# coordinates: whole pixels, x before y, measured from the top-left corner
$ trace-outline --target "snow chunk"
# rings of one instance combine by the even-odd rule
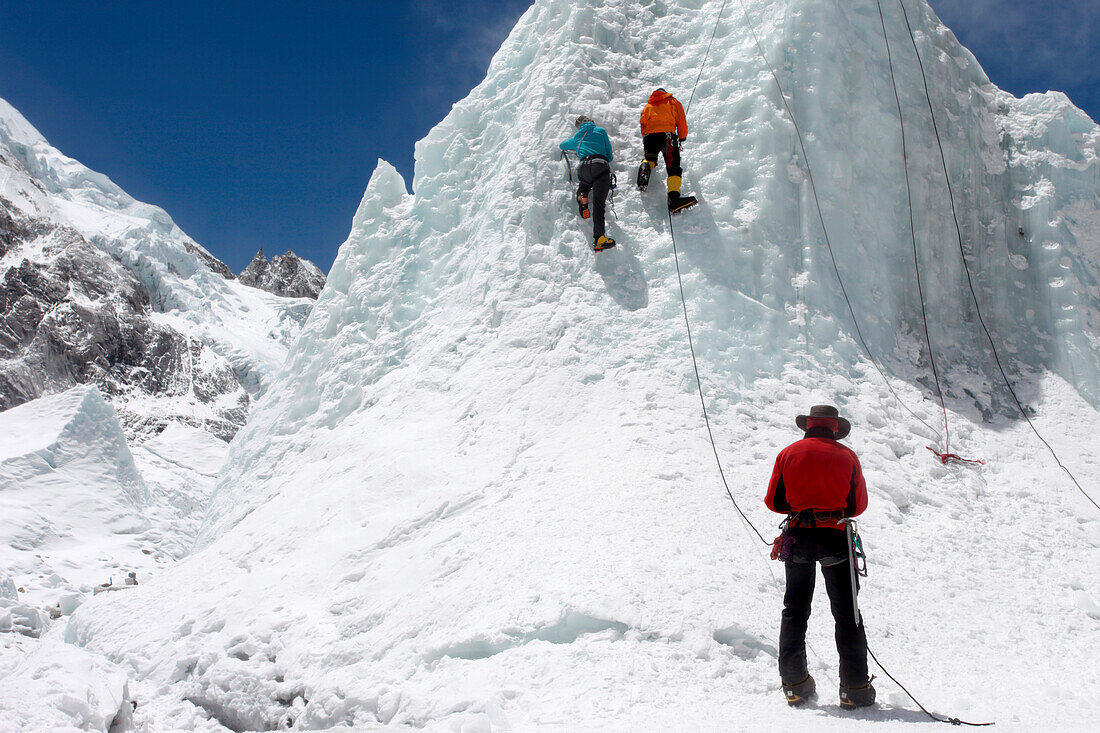
[[[65,591],[106,581],[111,573],[122,579],[117,565],[119,545],[128,545],[137,533],[149,527],[145,514],[150,496],[125,441],[123,430],[113,411],[95,387],[85,386],[35,400],[0,414],[0,565],[16,576],[34,576],[19,582],[37,590],[30,595],[38,600],[49,599],[52,606]]]
[[[64,730],[107,731],[127,729],[131,720],[132,707],[127,675],[119,666],[72,645],[50,640],[42,643],[22,659],[14,669],[0,679],[0,730]]]

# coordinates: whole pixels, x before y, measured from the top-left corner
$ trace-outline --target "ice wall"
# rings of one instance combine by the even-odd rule
[[[593,350],[593,371],[624,363],[605,349],[657,331],[668,334],[645,359],[680,362],[685,346],[669,284],[667,227],[659,194],[638,198],[628,185],[639,153],[635,117],[649,89],[661,83],[688,96],[718,10],[714,4],[650,5],[623,2],[592,9],[537,3],[495,57],[486,80],[418,145],[413,197],[388,164],[376,170],[308,333],[285,373],[284,398],[272,401],[238,444],[226,486],[239,484],[257,466],[291,460],[281,440],[308,441],[312,425],[336,426],[388,392],[391,373],[441,369],[432,356],[453,347],[476,353],[518,331],[527,339],[545,328],[575,338]],[[754,44],[751,28],[761,34],[805,139],[838,269],[870,353],[894,376],[910,380],[934,399],[914,264],[899,125],[876,3],[751,3],[748,17],[728,7],[691,108],[686,181],[705,203],[682,222],[680,241],[701,353],[718,385],[778,376],[792,363],[834,372],[865,358],[825,243],[795,133]],[[969,264],[984,321],[1024,400],[1038,398],[1022,375],[1051,368],[1096,403],[1100,294],[1095,281],[1100,129],[1058,93],[1017,100],[993,87],[973,58],[922,2],[907,6],[928,75]],[[883,3],[907,131],[919,264],[933,350],[954,408],[985,415],[1014,410],[979,323],[960,251],[920,72],[898,3]],[[608,126],[621,159],[618,230],[623,250],[594,264],[603,282],[594,281],[554,144],[569,133],[567,121],[583,110]],[[209,538],[271,496],[264,489],[222,496],[211,508]],[[515,369],[510,356],[497,353],[496,369]],[[566,305],[573,297],[588,311],[582,318]],[[660,299],[651,303],[652,278],[660,278]]]
[[[326,286],[280,376],[232,445],[194,557],[148,587],[80,609],[69,637],[143,671],[154,711],[180,728],[213,718],[235,728],[389,723],[462,728],[727,729],[730,720],[766,720],[780,701],[772,656],[778,604],[771,580],[732,518],[700,420],[659,172],[644,196],[628,186],[640,154],[636,117],[653,87],[664,86],[687,102],[722,2],[615,0],[597,4],[541,0],[524,15],[491,64],[486,79],[419,144],[412,195],[391,165],[378,163]],[[1090,628],[1039,562],[1017,519],[1040,510],[1071,538],[1053,550],[1090,586],[1097,548],[1082,532],[1072,498],[1043,484],[1049,470],[1010,423],[997,421],[1004,443],[980,421],[1006,404],[971,305],[915,61],[896,2],[883,3],[910,137],[919,258],[932,333],[960,435],[1006,460],[994,478],[952,471],[928,460],[924,445],[937,439],[896,404],[859,345],[829,257],[794,131],[752,39],[755,28],[786,90],[804,137],[837,263],[865,339],[909,407],[930,424],[937,421],[915,287],[897,114],[875,0],[754,2],[729,4],[690,109],[685,184],[703,203],[677,221],[676,238],[708,406],[732,489],[766,533],[775,522],[758,504],[776,450],[795,437],[791,418],[814,402],[835,400],[861,429],[852,435],[873,487],[870,521],[883,528],[879,613],[909,639],[910,662],[955,666],[929,684],[958,700],[956,679],[981,678],[998,691],[996,705],[1026,718],[1030,674],[1056,679],[1077,640],[1040,633],[1051,611],[1020,599],[1003,638],[988,641],[996,666],[972,654],[974,628],[958,621],[1021,582],[1057,604],[1072,629]],[[922,1],[907,0],[941,127],[979,304],[1028,401],[1041,399],[1035,370],[1051,369],[1091,397],[1095,389],[1095,318],[1096,127],[1057,94],[1015,100],[997,90]],[[620,247],[595,257],[556,150],[582,112],[611,132],[620,184],[610,230]],[[978,536],[993,551],[959,561],[944,534]],[[1096,412],[1066,389],[1060,405],[1093,426]],[[1042,710],[1073,725],[1075,712],[1053,702]],[[775,727],[829,726],[820,716]]]

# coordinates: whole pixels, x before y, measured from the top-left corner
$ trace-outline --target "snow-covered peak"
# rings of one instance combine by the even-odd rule
[[[795,718],[782,701],[774,659],[781,595],[757,541],[731,511],[702,419],[676,271],[681,271],[703,394],[731,493],[768,540],[778,519],[761,504],[775,452],[799,436],[793,418],[814,403],[836,403],[855,425],[849,442],[863,459],[872,501],[863,523],[879,569],[864,591],[876,650],[886,647],[929,696],[964,713],[1070,727],[1097,714],[1094,681],[1067,707],[1057,691],[1036,691],[1032,679],[1065,679],[1096,645],[1092,619],[1049,568],[1055,562],[1079,589],[1100,583],[1092,509],[1070,487],[1051,485],[1052,463],[1021,422],[1006,419],[1008,400],[971,301],[965,255],[985,318],[1019,393],[1087,486],[1100,477],[1075,426],[1100,427],[1091,398],[1097,389],[1097,304],[1090,248],[1097,221],[1096,126],[1078,111],[1046,95],[1040,121],[1031,102],[999,92],[923,1],[906,0],[941,126],[964,239],[960,255],[922,82],[898,4],[883,2],[907,128],[920,266],[931,339],[924,339],[898,119],[876,1],[539,1],[524,15],[491,64],[487,78],[418,145],[412,196],[390,166],[379,163],[318,303],[272,389],[233,443],[193,558],[132,595],[80,610],[71,637],[147,673],[156,711],[181,727],[211,715],[241,728],[391,724],[461,729],[720,730],[745,720],[776,729],[850,728],[822,712]],[[675,221],[677,265],[659,170],[645,195],[629,186],[641,154],[637,115],[658,85],[690,104],[684,187],[703,203]],[[620,183],[610,229],[620,246],[595,256],[557,148],[582,112],[610,131]],[[953,439],[990,463],[971,472],[933,462],[925,448],[944,439],[929,359],[929,343],[941,369]],[[788,95],[810,161],[756,47],[755,30]],[[835,680],[829,635],[820,633],[814,676]],[[910,711],[869,713],[884,730],[908,727]],[[811,165],[833,252],[825,243],[807,164]],[[983,679],[982,698],[959,693],[959,679]],[[988,601],[1022,587],[1008,610]],[[1068,619],[1065,632],[1050,633],[1051,614]],[[883,690],[892,707],[907,706],[899,690]],[[903,407],[866,354],[870,348]],[[1041,540],[1025,527],[1042,515]]]
[[[5,100],[0,99],[0,152],[7,164],[17,170],[0,170],[0,194],[29,214],[61,218],[86,236],[122,237],[136,228],[143,228],[179,240],[186,240],[191,253],[216,270],[229,270],[202,247],[185,236],[161,208],[137,201],[111,181],[106,175],[92,171],[55,148],[16,110]],[[51,197],[48,201],[25,186],[29,177],[33,186]]]
[[[9,147],[13,142],[26,146],[32,146],[45,143],[45,138],[13,107],[4,99],[0,97],[0,137]]]

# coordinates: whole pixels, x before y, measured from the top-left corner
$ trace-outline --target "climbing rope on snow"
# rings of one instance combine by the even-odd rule
[[[964,267],[976,314],[989,343],[993,356],[1001,376],[1021,414],[1035,435],[1049,451],[1060,468],[1066,473],[1077,488],[1094,507],[1100,510],[1100,505],[1085,491],[1069,468],[1064,465],[1052,446],[1040,433],[1030,418],[1005,370],[991,334],[982,314],[971,272],[967,260],[953,192],[953,188],[947,166],[945,153],[929,89],[927,76],[905,5],[903,0],[898,0],[919,66],[923,81],[925,95],[940,155],[941,163],[949,196],[953,220],[956,231],[961,260]]]
[[[985,461],[978,459],[970,459],[964,458],[957,454],[945,452],[941,453],[930,446],[926,446],[927,450],[933,453],[942,464],[946,464],[951,461],[970,464],[985,465]]]
[[[706,65],[721,20],[728,0],[723,0],[718,16],[716,19],[710,40],[703,60],[700,65],[698,74],[689,97],[689,101],[685,110],[685,115],[689,111],[697,87],[701,78],[702,73]]]
[[[994,721],[977,723],[966,721],[956,717],[940,717],[926,709],[913,695],[909,690],[896,679],[882,664],[868,645],[868,653],[880,670],[900,688],[904,691],[907,696],[930,718],[936,722],[947,723],[957,726],[964,725],[974,727],[982,727],[995,725]]]
[[[721,479],[734,507],[744,521],[752,530],[764,545],[773,544],[767,541],[739,506],[728,484],[717,449],[706,405],[700,373],[694,347],[683,284],[678,259],[678,253],[676,244],[671,212],[668,213],[670,235],[672,242],[675,266],[680,292],[690,351],[705,423],[708,434]]]

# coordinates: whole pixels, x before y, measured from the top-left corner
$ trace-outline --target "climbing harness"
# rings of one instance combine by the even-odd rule
[[[923,81],[925,95],[940,155],[941,163],[950,200],[953,221],[955,226],[960,255],[975,308],[975,312],[988,341],[1000,374],[1021,414],[1035,435],[1050,452],[1058,466],[1066,473],[1077,488],[1093,506],[1100,510],[1100,505],[1085,491],[1069,468],[1064,465],[1052,446],[1040,433],[1030,418],[1010,380],[1005,370],[990,332],[982,315],[973,280],[967,260],[951,182],[946,162],[946,158],[935,112],[931,99],[927,76],[912,27],[903,0],[898,0],[918,63]]]

